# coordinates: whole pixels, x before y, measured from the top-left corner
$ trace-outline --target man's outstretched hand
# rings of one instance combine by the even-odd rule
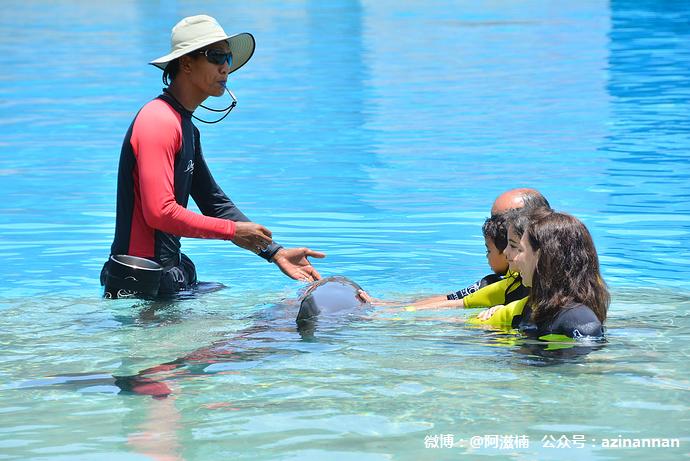
[[[274,263],[279,267],[282,272],[293,279],[311,282],[321,279],[321,277],[317,270],[311,264],[307,257],[322,258],[326,256],[324,253],[314,251],[308,248],[289,248],[291,249],[282,248],[272,258]]]

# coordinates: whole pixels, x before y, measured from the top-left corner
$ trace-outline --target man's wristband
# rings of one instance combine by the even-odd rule
[[[257,254],[268,262],[271,263],[273,262],[273,258],[278,251],[284,247],[274,242],[270,243],[265,249]]]

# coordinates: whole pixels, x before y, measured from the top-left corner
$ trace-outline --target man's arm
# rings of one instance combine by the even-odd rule
[[[137,164],[135,179],[138,183],[141,197],[142,214],[149,227],[183,237],[210,238],[231,240],[235,234],[235,222],[202,215],[186,209],[176,202],[174,188],[174,163],[176,154],[181,144],[181,134],[179,122],[159,105],[151,102],[141,110],[134,123],[130,140]]]

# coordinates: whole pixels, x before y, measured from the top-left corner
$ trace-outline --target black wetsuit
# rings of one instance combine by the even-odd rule
[[[581,304],[575,304],[561,310],[549,324],[539,326],[531,322],[531,309],[529,305],[524,308],[522,315],[514,317],[513,322],[513,326],[519,329],[522,333],[539,338],[549,335],[562,335],[570,338],[591,337],[603,337],[605,332],[604,327],[595,314],[588,306]]]

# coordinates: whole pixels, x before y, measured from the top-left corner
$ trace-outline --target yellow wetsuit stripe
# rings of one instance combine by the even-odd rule
[[[529,297],[526,297],[501,307],[487,320],[481,320],[476,317],[471,317],[467,322],[471,324],[480,325],[487,325],[499,327],[506,327],[511,328],[512,322],[514,317],[522,314],[524,308]]]

